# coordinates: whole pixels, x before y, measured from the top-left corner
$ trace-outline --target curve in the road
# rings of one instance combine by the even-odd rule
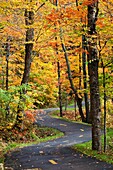
[[[41,126],[46,126],[55,128],[63,132],[64,132],[65,135],[61,138],[46,142],[35,145],[30,146],[15,150],[16,151],[12,152],[6,156],[5,165],[5,166],[10,167],[11,167],[15,170],[28,170],[32,169],[43,170],[95,170],[113,170],[113,165],[105,163],[106,162],[99,161],[94,158],[88,157],[71,149],[70,147],[74,144],[85,142],[90,140],[91,138],[91,127],[83,124],[69,122],[62,120],[50,117],[48,113],[56,109],[46,109],[45,112],[39,114],[38,117],[37,123]]]

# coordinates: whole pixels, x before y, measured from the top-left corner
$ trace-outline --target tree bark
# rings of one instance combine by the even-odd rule
[[[60,113],[60,117],[62,117],[62,96],[61,87],[60,74],[60,62],[58,60],[57,64],[58,72],[58,80],[59,94],[59,101]]]
[[[85,54],[86,46],[86,39],[85,35],[82,35],[82,48],[84,51],[82,53],[82,59],[83,73],[83,78],[84,90],[87,90],[87,79],[86,64],[86,52]],[[90,123],[89,116],[90,118],[89,106],[88,95],[86,91],[84,93],[85,106],[86,114],[86,122],[89,123]]]
[[[34,20],[34,12],[32,11],[28,11],[26,8],[25,11],[25,24],[27,28],[26,32],[26,36],[25,51],[25,61],[24,70],[23,77],[21,82],[21,86],[22,84],[26,84],[26,86],[29,80],[30,68],[31,68],[32,56],[33,45],[34,35],[34,28],[31,28],[32,24],[33,26]],[[17,123],[17,127],[20,127],[21,124],[23,119],[23,110],[20,105],[19,103],[18,108],[17,114],[17,118],[16,121],[17,119],[16,125]],[[25,101],[26,100],[22,97],[23,96],[21,95],[26,93],[26,89],[22,89],[24,90],[20,93],[20,101],[21,99],[24,103]]]
[[[9,63],[10,49],[10,43],[11,37],[9,37],[7,38],[6,49],[6,88],[7,92],[9,88]],[[6,118],[8,118],[8,116],[10,113],[10,109],[9,105],[10,104],[6,105],[6,109],[7,113],[6,114]]]
[[[81,64],[81,54],[79,54],[79,91],[81,88],[82,81],[81,78],[81,69],[82,71]]]
[[[8,86],[9,80],[8,82],[9,76],[9,61],[10,49],[9,38],[7,39],[6,48],[6,89],[8,92]]]
[[[106,125],[106,80],[105,67],[103,63],[103,61],[102,61],[103,75],[103,81],[104,95],[104,152],[106,152],[107,147],[107,143],[106,132],[107,134]]]
[[[61,84],[61,80],[60,76],[61,78],[60,73],[60,61],[57,62],[58,74],[58,83],[59,93],[58,91],[59,95],[59,101],[60,113],[60,117],[62,117],[63,116],[62,111],[62,91]],[[58,47],[57,40],[57,36],[55,37],[56,43],[56,55],[58,55]],[[55,0],[55,3],[54,1],[52,2],[57,8],[58,6],[58,0]],[[55,28],[56,30],[56,25]]]
[[[100,99],[99,90],[98,73],[98,65],[99,61],[98,56],[97,41],[96,24],[97,19],[98,15],[98,1],[92,1],[92,4],[88,5],[88,38],[88,52],[89,70],[90,88],[90,97],[91,111],[90,111],[92,115],[92,149],[100,151],[101,149],[101,140],[100,142],[101,131],[100,110]]]
[[[32,11],[28,11],[26,8],[25,13],[25,22],[26,26],[28,26],[26,33],[26,37],[25,52],[25,63],[24,72],[21,84],[25,84],[28,83],[30,71],[32,59],[32,54],[33,44],[34,34],[34,30],[33,28],[29,28],[30,25],[33,25],[34,21],[34,12]]]

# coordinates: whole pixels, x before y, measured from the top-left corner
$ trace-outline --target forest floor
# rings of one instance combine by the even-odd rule
[[[66,170],[88,170],[86,169],[93,170],[113,170],[113,165],[107,163],[85,155],[74,150],[73,150],[71,146],[78,143],[82,143],[91,140],[91,127],[84,124],[78,123],[69,122],[64,120],[53,118],[47,114],[54,110],[55,109],[48,109],[43,113],[39,114],[38,121],[37,119],[37,124],[41,126],[45,126],[55,128],[63,132],[65,135],[61,138],[50,141],[21,148],[19,148],[11,152],[6,155],[5,164],[6,167],[10,167],[14,170],[25,170],[29,169],[46,170],[61,170],[59,169]]]

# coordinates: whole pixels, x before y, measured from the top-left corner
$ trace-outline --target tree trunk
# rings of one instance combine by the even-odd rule
[[[82,58],[83,72],[83,78],[84,90],[87,90],[87,79],[86,64],[86,52],[85,54],[86,46],[86,39],[85,35],[82,35],[82,48],[84,51],[82,53]],[[88,95],[86,91],[84,93],[85,106],[86,114],[86,122],[89,123],[90,123],[89,116],[90,118],[89,106]]]
[[[68,74],[68,78],[70,83],[71,88],[75,96],[79,110],[80,115],[82,120],[82,122],[86,122],[86,120],[84,116],[84,114],[82,108],[82,98],[78,95],[77,91],[74,86],[71,73],[70,64],[68,59],[68,55],[66,50],[65,45],[62,40],[62,31],[60,28],[60,35],[61,43],[65,58],[67,67]]]
[[[9,62],[10,48],[10,44],[9,43],[10,39],[8,38],[7,37],[6,50],[6,89],[8,92],[8,87],[9,79],[8,81],[9,77]]]
[[[25,52],[25,63],[24,72],[21,84],[26,84],[28,83],[30,71],[32,59],[32,53],[33,45],[34,33],[34,29],[32,28],[28,28],[26,32],[26,37]],[[25,22],[26,26],[29,26],[33,24],[34,22],[34,12],[32,11],[28,11],[26,8],[25,13]]]
[[[82,70],[81,65],[81,54],[79,54],[79,89],[81,89],[82,80],[81,79],[81,68]]]
[[[4,68],[2,66],[2,89],[4,89],[5,79]]]
[[[28,26],[27,30],[26,31],[26,36],[25,51],[25,63],[23,77],[21,82],[21,86],[22,84],[26,84],[28,83],[30,71],[32,59],[32,51],[33,47],[34,33],[34,29],[29,27],[31,26],[32,24],[33,26],[34,20],[34,12],[32,11],[28,11],[26,8],[25,11],[25,25]],[[18,106],[17,117],[17,126],[20,125],[21,125],[23,116],[23,111],[21,107],[22,106]],[[23,103],[25,99],[22,97],[23,96],[21,95],[26,93],[26,89],[23,89],[22,94],[20,94],[20,100],[23,100]]]
[[[57,64],[58,72],[58,80],[59,94],[59,99],[60,113],[60,117],[62,117],[62,96],[61,87],[60,74],[60,62],[58,60]]]
[[[75,118],[76,120],[77,113],[76,102],[76,98],[74,98],[74,108],[75,114]]]
[[[62,117],[63,116],[62,111],[62,91],[61,86],[60,73],[60,61],[57,62],[58,74],[58,81],[59,95],[59,101],[60,113],[60,117]],[[58,55],[58,47],[57,40],[57,36],[55,37],[56,43],[56,55]],[[58,0],[55,0],[55,3],[54,1],[52,2],[57,8],[58,6]],[[55,28],[56,30],[56,25]]]
[[[103,63],[103,61],[102,61],[103,75],[103,81],[104,95],[104,152],[106,152],[107,145],[106,132],[106,78],[105,71],[105,67]]]
[[[88,6],[88,29],[89,27],[88,34],[88,58],[90,71],[89,69],[90,88],[90,102],[91,106],[92,122],[92,149],[95,150],[101,150],[101,140],[100,142],[101,131],[100,110],[100,99],[99,90],[98,73],[98,63],[99,61],[98,56],[97,41],[96,24],[98,13],[98,1],[91,2],[93,3],[89,5]]]
[[[11,38],[9,37],[7,38],[6,49],[6,88],[7,92],[9,88],[9,63],[10,49],[10,42]],[[6,106],[6,112],[7,110],[6,117],[7,119],[8,117],[8,116],[10,113],[10,108],[8,103]]]

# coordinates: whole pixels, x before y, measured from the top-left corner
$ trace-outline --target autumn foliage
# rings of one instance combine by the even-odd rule
[[[88,61],[88,57],[89,52],[88,49],[90,45],[96,43],[96,48],[98,52],[99,70],[99,81],[101,101],[103,106],[104,92],[106,92],[106,97],[108,100],[108,107],[110,102],[113,97],[113,44],[113,4],[112,0],[100,0],[99,4],[98,19],[96,22],[96,35],[89,35],[88,32],[89,31],[87,15],[88,15],[87,7],[98,1],[96,0],[84,0],[78,1],[72,0],[68,1],[61,0],[56,7],[55,1],[38,0],[40,1],[33,0],[31,1],[15,0],[17,1],[12,0],[6,1],[4,0],[0,2],[0,122],[0,130],[6,130],[8,133],[8,129],[12,130],[15,127],[17,116],[20,116],[24,125],[21,125],[21,129],[26,128],[35,122],[36,118],[32,112],[32,110],[48,107],[54,107],[59,105],[58,90],[59,83],[61,85],[62,101],[63,105],[65,105],[68,99],[68,103],[75,97],[69,81],[68,71],[65,58],[65,54],[67,54],[70,66],[71,74],[71,79],[76,90],[78,97],[83,101],[85,92],[90,100],[89,69],[89,65],[92,61]],[[87,82],[87,88],[84,87],[84,81],[82,57],[83,53],[86,55],[86,77],[85,82]],[[29,76],[26,72],[27,82],[22,81],[28,67],[25,67],[26,62],[25,58],[31,56],[29,63]],[[103,83],[103,67],[105,68],[106,86],[104,90]],[[60,80],[58,83],[58,73],[57,62],[60,62]],[[82,36],[86,36],[85,45],[85,50],[83,47]],[[109,108],[108,111],[109,115],[107,119],[111,119],[112,114]],[[27,46],[32,49],[26,56]],[[15,130],[11,131],[17,135],[19,132]],[[21,137],[25,131],[18,134],[21,139]],[[63,51],[62,44],[65,44],[65,51]],[[86,121],[86,111],[83,111],[84,116]],[[112,122],[109,121],[109,127],[113,126]],[[17,113],[20,108],[21,112]],[[30,35],[32,39],[28,39]],[[32,12],[32,19],[30,16]],[[24,12],[27,11],[27,14]]]

